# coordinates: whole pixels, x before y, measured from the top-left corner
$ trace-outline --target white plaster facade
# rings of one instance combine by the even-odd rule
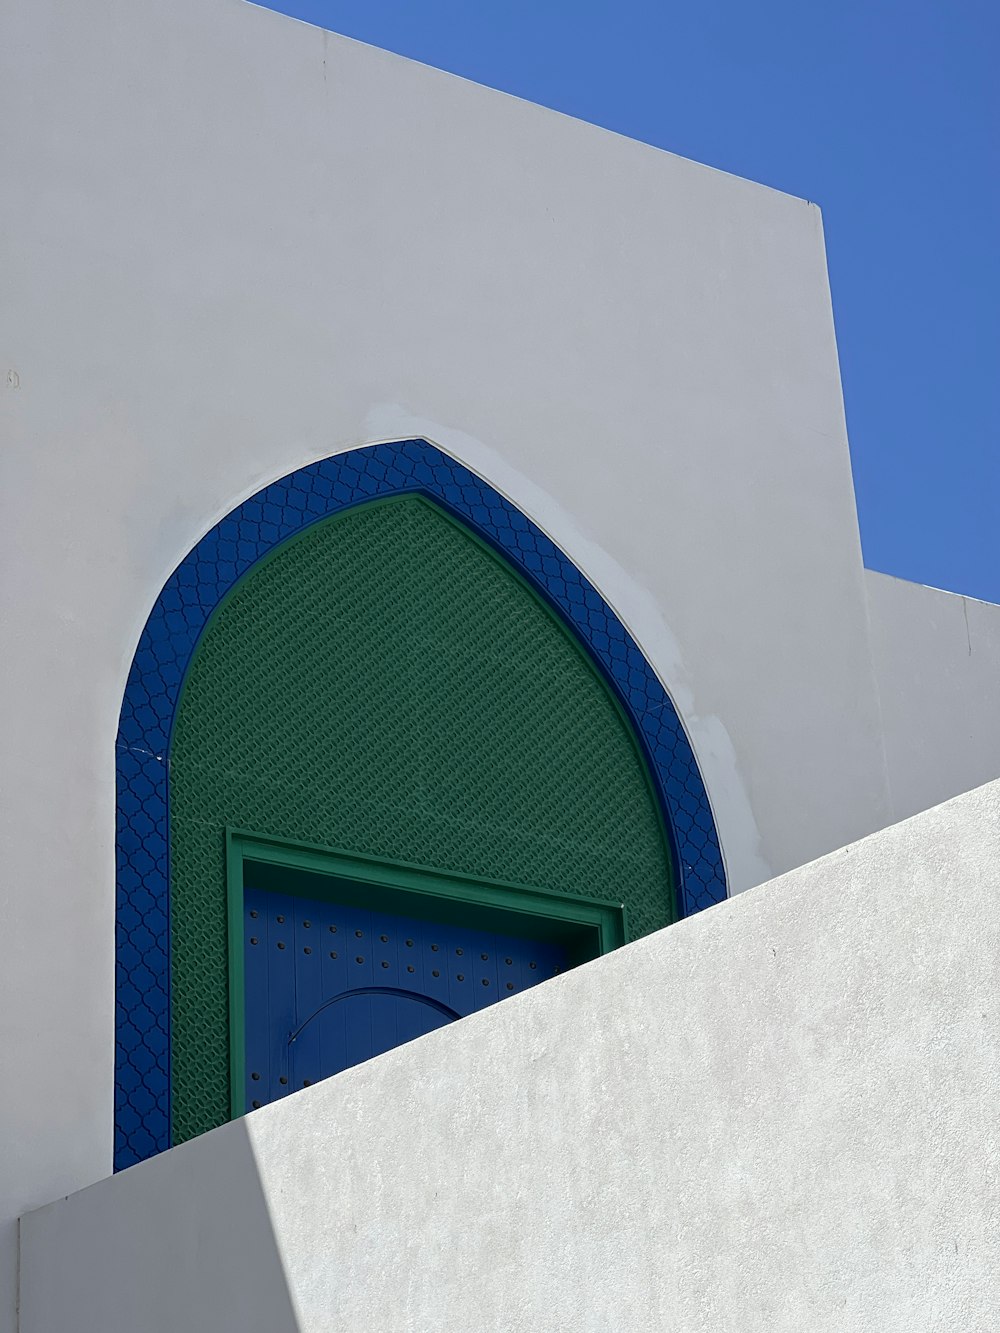
[[[773,1333],[992,1333],[1000,1303],[997,1104],[1000,1099],[1000,921],[996,867],[1000,860],[1000,784],[996,782],[882,832],[440,1032],[428,1036],[31,1215],[23,1223],[23,1333],[167,1333],[201,1327],[223,1333],[346,1333],[350,1330],[455,1330],[705,1333],[742,1329]]]
[[[2,431],[3,805],[0,949],[0,1144],[0,1331],[13,1328],[17,1215],[108,1174],[112,1141],[114,737],[125,679],[144,619],[169,572],[216,520],[265,483],[315,459],[378,440],[423,435],[485,477],[546,531],[618,610],[669,691],[689,732],[717,819],[732,892],[744,890],[1000,772],[997,660],[1000,610],[970,602],[967,641],[950,597],[867,574],[862,567],[819,210],[806,203],[234,0],[98,0],[85,6],[6,0],[0,62],[0,161],[4,296],[0,308],[0,427]],[[920,655],[919,680],[901,669]]]
[[[872,658],[878,683],[889,787],[894,819],[902,819],[996,775],[1000,753],[1000,608],[988,603],[866,571],[871,621]]]

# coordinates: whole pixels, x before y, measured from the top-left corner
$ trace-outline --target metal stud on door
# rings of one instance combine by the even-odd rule
[[[416,1038],[549,978],[567,967],[567,952],[558,945],[381,913],[248,887],[244,893],[245,956],[246,1106],[252,1110]]]

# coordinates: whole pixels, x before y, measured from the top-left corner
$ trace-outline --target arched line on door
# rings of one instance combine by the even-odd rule
[[[292,1045],[307,1026],[321,1013],[343,1000],[366,995],[394,996],[415,1001],[435,1010],[445,1016],[450,1022],[463,1017],[453,1009],[432,997],[402,988],[379,986],[364,986],[341,992],[327,1000],[289,1035],[287,1045]]]

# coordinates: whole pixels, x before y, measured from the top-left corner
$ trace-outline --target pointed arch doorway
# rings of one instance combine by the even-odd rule
[[[556,950],[567,967],[571,945],[537,909],[539,900],[612,903],[623,918],[626,900],[642,934],[676,917],[670,849],[644,757],[608,684],[562,621],[502,557],[426,496],[404,495],[370,502],[316,523],[258,563],[226,597],[206,627],[186,674],[171,745],[172,1106],[176,1142],[263,1098],[241,1094],[240,1057],[252,1050],[271,1049],[341,991],[364,987],[367,996],[333,1010],[301,1039],[331,1039],[334,1024],[355,1016],[347,1045],[362,1057],[386,1048],[387,1034],[424,1028],[432,1010],[417,1014],[401,996],[372,995],[372,966],[402,982],[380,936],[420,939],[419,958],[437,946],[450,956],[440,978],[426,975],[422,994],[438,999],[436,982],[452,987],[444,1001],[462,1013],[510,994],[484,975],[471,1007],[461,999],[474,980],[455,960],[502,949],[540,977],[520,948]],[[236,825],[328,850],[329,861],[354,856],[356,873],[316,875],[293,896],[277,881],[246,883],[276,938],[244,953],[245,973],[271,1001],[266,1015],[252,1002],[240,1040],[238,1017],[251,995],[225,983],[236,974],[245,932],[227,911],[220,868],[221,832]],[[386,895],[413,866],[442,881],[458,876],[448,923],[426,918],[433,895],[411,891],[411,910],[393,913]],[[347,907],[385,919],[379,929],[351,926],[355,953],[307,944],[305,921],[319,915],[324,888],[342,934]],[[532,897],[548,943],[531,930],[531,912],[506,906],[517,933],[480,929],[484,897],[489,888]],[[361,874],[359,857],[377,860],[382,880]],[[267,912],[264,898],[277,890],[288,912]],[[343,1057],[329,1057],[314,1072],[346,1067]],[[287,1070],[271,1095],[294,1087]],[[458,931],[447,944],[424,934]],[[295,940],[277,938],[295,922]]]
[[[632,639],[596,591],[544,534],[479,478],[423,440],[356,450],[304,468],[252,497],[208,533],[170,578],[147,621],[126,689],[118,746],[119,773],[116,1165],[120,1168],[219,1123],[252,1099],[233,1085],[231,952],[246,923],[230,921],[225,829],[240,829],[336,857],[370,858],[394,875],[411,870],[489,890],[492,886],[628,910],[620,933],[630,939],[726,896],[712,813],[677,712]],[[430,919],[411,899],[392,910],[414,922]],[[523,920],[507,917],[508,937],[534,938]],[[504,935],[500,922],[464,926]]]

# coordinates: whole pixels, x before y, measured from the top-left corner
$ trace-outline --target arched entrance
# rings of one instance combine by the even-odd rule
[[[567,950],[565,962],[601,951],[578,921],[560,928],[522,893],[585,912],[625,904],[632,938],[725,895],[717,841],[694,758],[668,698],[613,613],[551,542],[482,481],[423,441],[342,454],[274,484],[222,522],[177,569],[149,620],[127,690],[120,739],[118,1164],[122,1166],[210,1127],[257,1098],[237,1083],[253,1033],[234,1031],[234,959],[246,955],[250,895],[288,893],[327,912],[373,911],[404,925],[375,932],[404,940],[453,928],[476,933],[478,953],[494,955],[484,937]],[[378,1007],[365,951],[365,977],[304,975],[313,946],[297,940],[291,990],[306,996],[288,1016],[289,1032],[351,985]],[[277,849],[267,884],[241,878],[239,920],[226,834],[236,829]],[[458,878],[460,911],[399,882],[408,872]],[[377,871],[378,885],[345,867],[344,856]],[[375,960],[381,972],[415,965],[388,955]],[[295,856],[333,857],[304,871]],[[393,971],[394,990],[423,991]],[[476,977],[483,996],[500,979]],[[245,1015],[254,1006],[243,975]]]

